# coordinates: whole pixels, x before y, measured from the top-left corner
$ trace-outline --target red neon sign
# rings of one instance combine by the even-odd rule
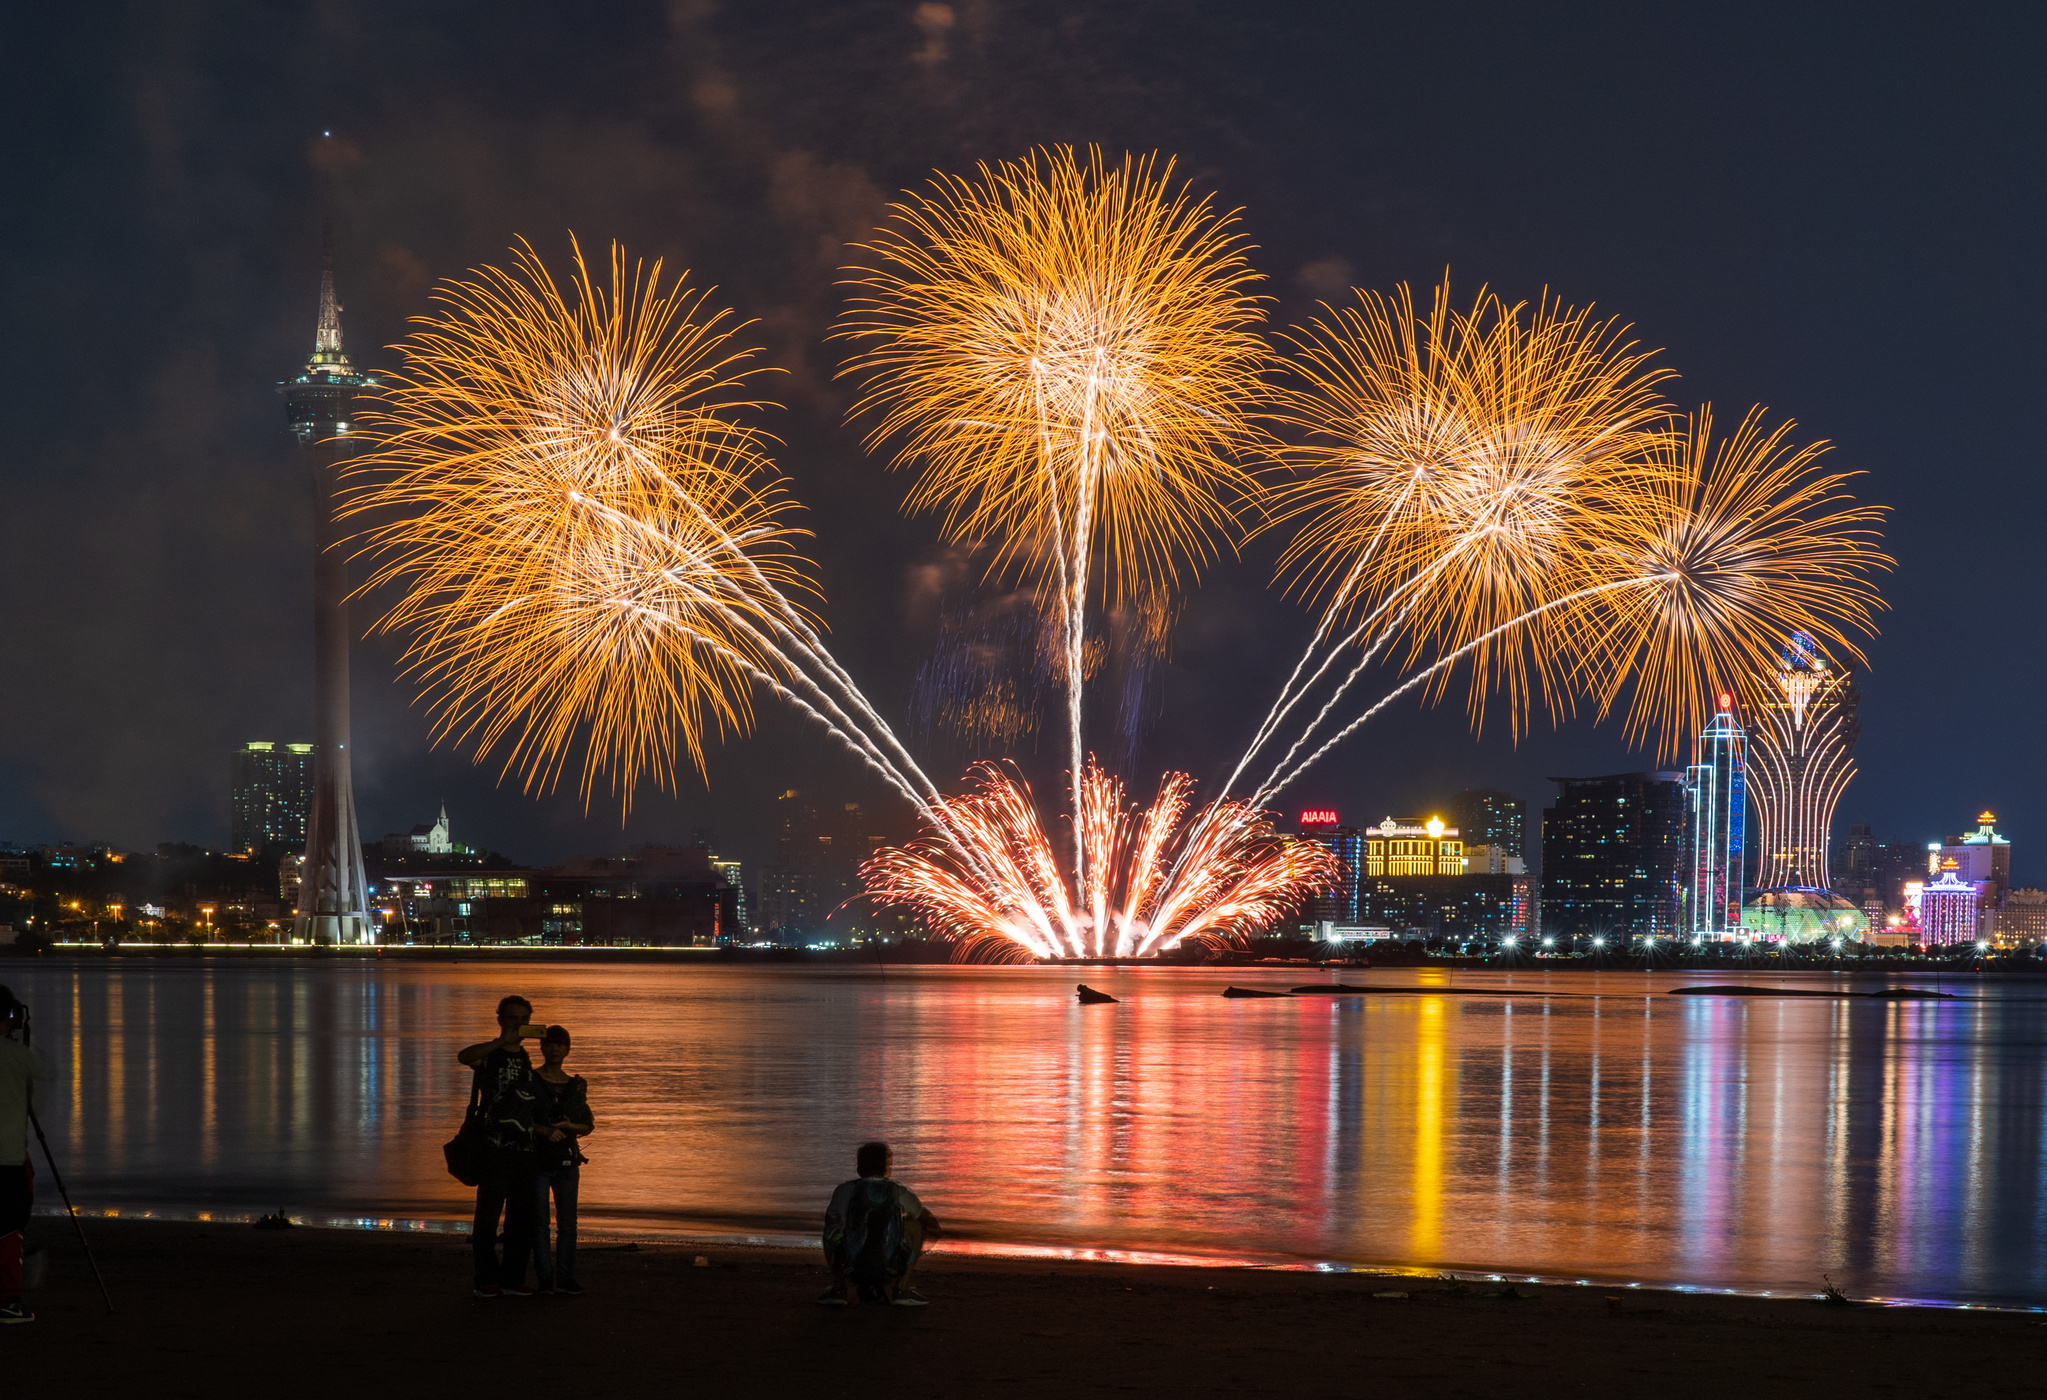
[[[1299,823],[1303,825],[1334,825],[1338,823],[1338,812],[1333,809],[1307,809],[1300,814]]]

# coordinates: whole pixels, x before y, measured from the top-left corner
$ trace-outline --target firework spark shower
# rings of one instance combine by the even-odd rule
[[[869,248],[880,266],[855,272],[856,295],[839,333],[861,345],[851,371],[867,377],[862,407],[880,410],[871,443],[901,442],[897,461],[920,469],[908,506],[939,510],[948,541],[994,545],[994,571],[1011,571],[1057,601],[1074,812],[1081,809],[1089,616],[1100,605],[1165,596],[1237,531],[1236,503],[1255,495],[1256,484],[1236,459],[1257,441],[1249,417],[1261,399],[1269,351],[1253,329],[1263,317],[1247,286],[1256,280],[1230,220],[1172,180],[1172,164],[1127,157],[1118,165],[1058,148],[979,170],[977,180],[938,176],[930,193],[905,200]],[[1075,828],[1075,878],[1086,881],[1087,846]]]
[[[822,724],[919,810],[929,836],[866,867],[871,896],[912,907],[965,952],[986,956],[1140,956],[1189,942],[1226,942],[1274,922],[1335,874],[1326,853],[1276,836],[1263,809],[1310,766],[1401,696],[1442,697],[1460,673],[1474,727],[1496,706],[1519,734],[1533,708],[1625,710],[1628,735],[1670,749],[1719,688],[1743,686],[1757,640],[1803,630],[1856,656],[1852,635],[1873,628],[1879,515],[1758,411],[1719,441],[1708,409],[1679,414],[1659,393],[1670,374],[1617,323],[1550,301],[1515,306],[1482,291],[1468,309],[1368,293],[1291,334],[1284,363],[1258,338],[1252,269],[1230,223],[1171,180],[1171,165],[1054,150],[935,184],[896,208],[843,322],[879,422],[872,439],[919,473],[906,508],[938,510],[948,540],[992,547],[996,571],[1034,590],[1058,625],[1071,764],[1065,839],[1017,773],[984,765],[961,796],[945,797],[830,652],[800,596],[815,596],[747,384],[755,367],[703,293],[663,289],[614,249],[608,281],[593,278],[578,252],[564,288],[531,252],[442,291],[369,427],[382,443],[360,471],[352,508],[381,520],[361,536],[401,598],[381,624],[405,633],[443,734],[487,754],[502,743],[530,788],[551,785],[580,745],[585,796],[607,774],[626,801],[640,779],[671,780],[683,749],[700,767],[706,735],[746,728],[752,687],[763,686]],[[1084,722],[1091,621],[1118,599],[1156,604],[1236,536],[1244,518],[1291,532],[1281,566],[1317,612],[1309,645],[1221,791],[1197,802],[1191,778],[1168,773],[1147,808],[1086,756]],[[1348,698],[1374,666],[1395,682],[1369,705]],[[1244,797],[1231,791],[1264,758],[1267,771]]]

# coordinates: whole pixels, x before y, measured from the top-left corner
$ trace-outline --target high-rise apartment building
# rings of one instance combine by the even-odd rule
[[[1745,810],[1744,735],[1732,712],[1732,695],[1722,692],[1719,709],[1695,740],[1694,759],[1685,776],[1686,822],[1684,929],[1694,939],[1733,939],[1742,926]]]
[[[778,836],[776,862],[761,875],[758,926],[764,932],[780,932],[789,938],[818,931],[832,913],[861,892],[859,868],[884,845],[907,839],[909,831],[890,828],[857,802],[818,803],[793,788],[777,799]]]
[[[1788,640],[1770,677],[1768,696],[1749,720],[1748,781],[1759,815],[1760,888],[1830,888],[1829,844],[1831,827],[1840,797],[1856,771],[1851,753],[1860,731],[1856,716],[1859,694],[1844,668],[1835,666],[1809,634],[1799,631]]]
[[[1523,800],[1504,791],[1493,789],[1466,789],[1455,795],[1448,805],[1450,820],[1459,830],[1465,847],[1482,846],[1499,849],[1503,858],[1526,860],[1527,805]]]
[[[1684,773],[1659,770],[1585,778],[1557,778],[1559,797],[1543,814],[1540,919],[1542,935],[1668,936],[1679,932],[1686,803]]]
[[[233,751],[230,757],[230,851],[258,854],[276,848],[304,850],[314,783],[314,757],[312,744],[248,741]]]

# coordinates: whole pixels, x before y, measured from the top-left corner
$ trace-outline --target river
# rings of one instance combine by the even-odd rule
[[[596,1230],[812,1239],[824,1199],[868,1136],[896,1144],[898,1168],[963,1246],[1391,1266],[1752,1291],[1817,1292],[1825,1275],[1855,1295],[2034,1306],[2047,1291],[2047,985],[1945,981],[1951,1001],[1670,997],[1668,989],[1726,974],[1355,971],[1347,979],[1412,994],[1230,1001],[1226,982],[1281,988],[1330,976],[1305,970],[1085,969],[1121,1005],[1077,1006],[1074,969],[162,959],[8,962],[0,973],[29,1004],[53,1080],[44,1125],[83,1210],[231,1219],[280,1208],[311,1221],[441,1228],[467,1214],[465,1194],[440,1161],[469,1089],[455,1049],[491,1034],[493,1004],[508,991],[531,997],[539,1019],[570,1026],[598,1120],[583,1178],[583,1218]],[[1872,988],[1882,982],[1802,978],[1784,985]]]

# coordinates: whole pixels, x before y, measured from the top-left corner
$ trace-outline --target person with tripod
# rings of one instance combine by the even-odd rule
[[[35,1318],[22,1299],[22,1261],[23,1231],[30,1217],[33,1200],[33,1175],[29,1156],[28,1137],[30,1113],[43,1105],[43,1079],[36,1057],[25,1039],[26,1009],[6,986],[0,986],[0,1325],[32,1322]]]

